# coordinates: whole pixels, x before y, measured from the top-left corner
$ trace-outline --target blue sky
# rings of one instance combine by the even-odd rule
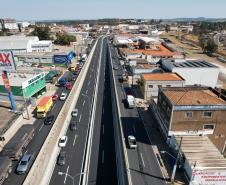
[[[0,18],[15,18],[18,20],[36,20],[59,19],[86,19],[109,18],[155,18],[166,18],[187,17],[191,17],[226,18],[226,0],[2,0],[0,7]]]

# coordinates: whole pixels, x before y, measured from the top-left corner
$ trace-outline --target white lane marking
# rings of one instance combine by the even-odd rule
[[[102,127],[102,133],[104,136],[104,124]]]
[[[39,132],[40,132],[44,125],[42,124],[40,128],[39,127]]]
[[[136,132],[135,125],[133,125],[133,130],[135,134]]]
[[[66,179],[68,174],[69,166],[68,166],[65,174],[64,185],[66,183]]]
[[[102,152],[102,165],[104,162],[104,149]]]
[[[77,138],[77,137],[76,133],[75,135],[73,143],[73,147],[75,144],[75,142]]]
[[[23,153],[26,154],[28,150],[27,150]]]
[[[88,87],[90,84],[90,80],[88,83]]]
[[[83,102],[83,107],[85,103],[85,99]]]
[[[80,114],[79,123],[81,120],[82,114]]]
[[[56,103],[55,103],[52,108],[52,111],[55,107]]]
[[[86,95],[88,92],[88,90],[86,90]]]
[[[145,166],[145,165],[142,153],[140,152],[141,157],[143,165],[144,168]]]

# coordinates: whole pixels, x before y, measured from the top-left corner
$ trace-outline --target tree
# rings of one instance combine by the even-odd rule
[[[213,39],[209,39],[207,42],[206,48],[206,52],[210,55],[212,56],[213,53],[217,52],[218,48],[218,46],[214,41]]]
[[[205,53],[206,52],[207,40],[205,36],[204,35],[200,35],[199,38],[199,44],[202,49],[203,53]]]
[[[54,40],[54,44],[65,45],[70,45],[70,42],[75,42],[76,41],[76,37],[71,35],[69,35],[65,33],[57,33],[56,36],[57,37],[55,41]]]
[[[48,27],[38,27],[36,26],[32,32],[31,31],[30,36],[38,36],[39,40],[52,40],[52,37],[50,35],[50,28]]]

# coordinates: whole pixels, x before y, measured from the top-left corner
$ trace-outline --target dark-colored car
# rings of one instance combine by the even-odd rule
[[[70,130],[76,130],[76,122],[71,122],[70,125]]]
[[[44,124],[47,125],[51,125],[53,123],[54,119],[54,115],[49,115],[51,116],[47,116],[44,121]]]
[[[65,165],[66,157],[66,152],[63,152],[61,151],[58,156],[57,163],[57,164],[61,166]]]

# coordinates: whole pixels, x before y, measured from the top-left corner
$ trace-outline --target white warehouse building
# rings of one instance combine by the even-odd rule
[[[21,53],[38,52],[52,52],[53,46],[52,41],[49,40],[39,41],[39,38],[36,36],[1,36],[0,39],[0,50],[12,50],[14,54],[15,53]]]
[[[184,60],[177,62],[174,60],[162,60],[161,62],[162,68],[166,71],[167,71],[179,74],[181,76],[185,79],[185,84],[186,86],[193,85],[199,85],[211,87],[213,88],[217,86],[218,77],[220,69],[216,66],[211,63],[205,61],[195,60],[188,60],[184,61]]]

